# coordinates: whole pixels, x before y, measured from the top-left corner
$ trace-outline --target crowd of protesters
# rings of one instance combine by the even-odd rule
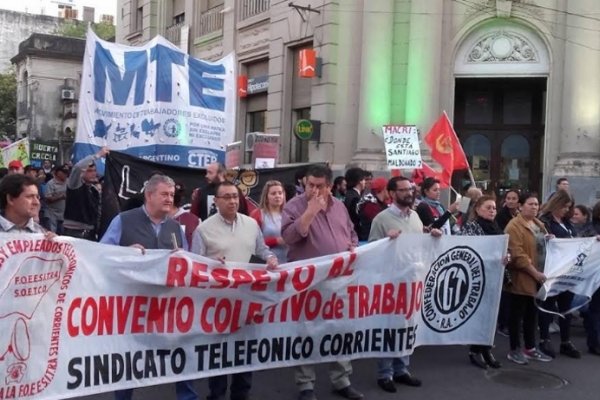
[[[251,212],[240,189],[225,179],[225,168],[217,163],[208,166],[204,183],[193,191],[190,210],[185,207],[185,187],[159,172],[151,176],[145,186],[143,203],[117,214],[102,237],[98,237],[101,185],[94,162],[108,154],[108,149],[104,148],[74,164],[52,166],[46,161],[40,169],[24,165],[19,161],[11,161],[7,169],[0,172],[0,232],[44,233],[49,237],[64,235],[115,245],[136,247],[143,253],[148,249],[183,249],[224,262],[258,262],[273,270],[283,263],[353,250],[362,243],[407,233],[427,234],[437,237],[456,234],[470,236],[509,234],[508,254],[502,261],[506,266],[498,320],[498,332],[510,336],[510,349],[506,359],[518,364],[526,364],[531,360],[547,362],[560,355],[579,359],[582,353],[572,344],[570,332],[573,293],[566,291],[536,305],[535,294],[547,278],[544,274],[545,245],[550,238],[600,237],[600,202],[591,208],[577,204],[570,193],[568,180],[562,177],[542,207],[536,194],[507,190],[501,200],[474,187],[466,188],[464,195],[470,199],[469,211],[460,213],[458,200],[445,207],[441,199],[440,182],[430,176],[415,183],[404,177],[376,177],[361,168],[350,168],[344,176],[333,177],[328,166],[315,165],[296,175],[295,182],[268,181],[264,186],[258,207]],[[420,387],[421,381],[409,373],[409,357],[379,359],[376,373],[378,387],[387,392],[396,392],[396,383]],[[600,293],[596,291],[590,303],[580,310],[584,318],[589,353],[600,356]],[[330,381],[337,394],[348,399],[362,399],[363,395],[350,384],[352,365],[348,360],[330,364]],[[301,400],[314,400],[315,372],[312,365],[296,367],[295,378]],[[482,369],[502,367],[489,346],[469,346],[468,358],[473,365]],[[231,400],[248,400],[252,384],[252,373],[242,373],[231,376],[230,395]],[[209,378],[209,399],[217,400],[226,397],[228,376]],[[191,381],[176,383],[177,399],[193,400],[198,398]],[[555,320],[553,314],[542,310],[566,314],[558,320],[560,343],[556,349],[551,342],[550,333]],[[116,399],[131,399],[133,390],[122,390],[115,394]]]

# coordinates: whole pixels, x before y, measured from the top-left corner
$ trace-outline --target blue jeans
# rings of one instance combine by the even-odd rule
[[[377,379],[391,379],[395,376],[403,375],[408,373],[409,360],[409,356],[403,356],[405,357],[393,358],[384,358],[378,359],[377,364],[378,369],[377,374]]]
[[[181,381],[175,383],[176,393],[176,400],[197,400],[198,397],[193,384],[194,381],[190,380],[191,381]],[[133,389],[125,389],[125,390],[114,391],[115,400],[132,400]]]

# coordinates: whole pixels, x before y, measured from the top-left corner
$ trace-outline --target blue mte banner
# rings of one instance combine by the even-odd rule
[[[134,47],[102,41],[89,29],[87,37],[79,102],[79,116],[74,155],[75,161],[95,152],[103,146],[155,162],[177,166],[202,168],[215,161],[224,162],[226,145],[233,142],[235,125],[235,56],[231,54],[216,62],[210,62],[192,58],[159,35],[143,46]]]

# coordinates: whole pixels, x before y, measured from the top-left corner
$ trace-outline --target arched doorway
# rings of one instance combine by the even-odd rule
[[[542,145],[545,127],[544,122],[545,92],[546,78],[504,78],[494,79],[462,78],[456,80],[456,88],[454,125],[470,163],[476,182],[483,188],[501,195],[509,188],[516,188],[520,190],[539,191],[541,186]]]
[[[543,145],[544,140],[547,76],[549,72],[549,57],[545,45],[536,33],[527,28],[508,21],[495,20],[467,36],[457,52],[455,71],[454,125],[468,158],[478,185],[501,196],[508,188],[540,192],[542,187]],[[464,181],[462,173],[454,178],[454,184],[460,186]]]

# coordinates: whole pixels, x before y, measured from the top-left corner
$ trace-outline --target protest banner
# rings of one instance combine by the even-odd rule
[[[42,235],[0,234],[0,325],[4,334],[0,337],[0,398],[60,399],[123,389],[246,371],[343,360],[409,355],[420,344],[492,344],[503,275],[501,260],[506,250],[507,236],[433,238],[429,235],[401,235],[396,240],[384,239],[347,252],[285,264],[270,272],[264,265],[217,261],[182,251],[148,250],[143,256],[138,249],[100,244],[64,236],[48,242]]]
[[[279,144],[280,134],[270,134],[255,132],[254,135],[254,143],[252,149],[252,164],[259,168],[273,168],[278,163],[279,157]],[[269,166],[263,166],[263,164],[267,164]],[[257,166],[257,160],[260,160]]]
[[[59,146],[57,141],[45,141],[34,139],[36,140],[30,140],[30,160],[31,164],[37,167],[41,167],[44,160],[49,160],[52,165],[57,165],[59,158]]]
[[[198,187],[203,187],[206,183],[204,177],[205,169],[188,168],[159,164],[122,153],[113,151],[107,156],[106,161],[105,173],[102,190],[102,213],[100,227],[100,232],[104,232],[112,219],[118,212],[127,209],[129,203],[137,198],[141,198],[145,182],[155,172],[161,172],[186,186],[186,198],[190,199],[191,191]],[[258,204],[264,184],[270,180],[278,180],[285,185],[293,185],[295,181],[294,176],[298,170],[307,168],[309,164],[301,164],[292,166],[257,170],[249,169],[233,169],[227,171],[226,178],[237,185],[247,198]]]
[[[225,167],[229,169],[239,168],[243,161],[242,156],[242,141],[237,141],[232,143],[231,143],[226,146]]]
[[[30,149],[29,140],[28,138],[24,138],[9,145],[1,149],[2,156],[1,161],[3,161],[3,167],[7,167],[10,162],[14,160],[20,160],[24,166],[29,165],[30,163],[30,158],[29,153]]]
[[[388,169],[410,169],[422,167],[422,162],[418,137],[418,131],[416,126],[410,125],[383,125],[382,130],[384,139],[386,156]]]
[[[75,162],[104,146],[143,158],[166,164],[189,167],[203,167],[214,161],[225,162],[225,146],[233,141],[235,129],[235,56],[231,54],[215,62],[199,60],[188,55],[159,35],[144,45],[134,47],[103,41],[88,29],[79,100],[78,125],[74,149]]]
[[[584,298],[584,301],[573,302],[571,309],[561,311],[565,314],[582,306],[589,300],[600,285],[600,247],[600,242],[594,237],[589,238],[563,239],[552,239],[547,243],[544,273],[547,279],[537,294],[538,299],[543,300],[567,290]]]

